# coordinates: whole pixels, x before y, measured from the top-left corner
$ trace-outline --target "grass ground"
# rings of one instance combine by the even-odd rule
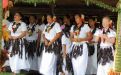
[[[2,72],[4,73],[0,73],[0,75],[12,75],[12,73]],[[25,75],[23,74],[17,74],[20,75]]]

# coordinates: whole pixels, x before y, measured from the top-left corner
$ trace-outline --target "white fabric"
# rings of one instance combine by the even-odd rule
[[[39,70],[40,73],[44,74],[44,75],[56,75],[56,63],[57,63],[57,56],[54,54],[54,52],[52,53],[45,52],[45,48],[44,51],[42,52],[42,60],[41,61],[40,69]],[[61,28],[60,28],[60,25],[56,21],[55,24],[48,34],[48,32],[45,32],[45,30],[43,31],[44,35],[45,35],[46,39],[51,40],[56,36],[57,33],[61,32]],[[49,25],[47,24],[47,25]],[[45,29],[46,29],[46,28]]]
[[[20,34],[24,31],[27,31],[27,28],[25,23],[23,22],[21,22],[21,24],[17,30],[16,33],[13,32],[12,27],[13,23],[12,22],[8,28],[9,31],[11,31],[11,36],[17,36],[22,35]]]
[[[13,55],[15,56],[10,57],[10,56],[9,54],[10,67],[12,71],[13,72],[18,73],[21,69],[28,70],[29,70],[30,66],[29,62],[28,61],[25,57],[25,46],[23,46],[23,55],[21,59],[19,56],[19,54]],[[21,24],[15,33],[13,33],[12,26],[14,24],[10,24],[9,28],[8,28],[11,32],[11,36],[17,36],[21,35],[22,30],[23,31],[27,31],[26,24],[23,22],[21,22]],[[9,50],[10,53],[12,50],[12,45]],[[20,46],[20,48],[21,48],[21,47]]]
[[[88,60],[88,50],[86,42],[84,45],[83,43],[83,52],[82,56],[78,56],[75,60],[75,58],[72,58],[72,62],[74,73],[74,75],[85,75],[86,73],[87,66]]]
[[[39,29],[42,33],[43,32],[45,28],[45,24],[41,24],[39,27]],[[41,42],[45,41],[44,40],[42,34],[41,35]]]
[[[106,65],[98,64],[97,75],[108,75],[109,68],[110,69],[113,65],[113,61],[110,61],[110,63],[106,63]],[[113,44],[111,43],[103,42],[101,41],[100,47],[103,48],[110,48],[110,46],[113,50],[112,46],[113,48]],[[110,30],[109,28],[110,32],[109,31],[107,35],[109,38],[112,37],[116,38],[116,32],[111,29]],[[99,36],[99,35],[104,33],[102,32],[104,31],[100,30],[96,32],[95,36]],[[114,56],[114,51],[112,51],[112,52]]]
[[[43,34],[44,34],[46,39],[51,40],[56,36],[56,33],[58,33],[62,31],[60,27],[59,23],[55,22],[55,24],[51,30],[48,32],[50,33],[46,32],[45,31],[46,27],[50,24],[47,24],[43,32]]]
[[[108,75],[109,70],[113,67],[113,61],[109,62],[111,63],[106,63],[106,65],[104,65],[98,64],[97,75]]]
[[[91,56],[89,56],[88,61],[87,69],[86,74],[97,74],[97,64],[98,66],[97,61],[97,44],[96,43],[94,44],[95,50],[95,51],[93,55]]]
[[[37,31],[38,33],[38,25],[35,26],[35,30],[30,37],[28,34],[26,37],[26,40],[37,40],[38,35]],[[34,25],[30,25],[29,23],[29,28],[32,28],[33,26]]]
[[[81,28],[81,30],[79,34],[79,38],[86,38],[87,36],[87,32],[90,32],[91,30],[87,24],[83,24],[85,25]],[[74,27],[75,26],[72,26],[70,32],[74,32],[74,29],[73,31]],[[74,37],[75,37],[75,36],[74,35]]]
[[[110,32],[109,31],[107,35],[109,38],[114,37],[115,39],[116,35],[116,32],[114,30],[110,29],[109,28]],[[109,43],[106,42],[102,42],[102,40],[100,46],[103,46],[101,47],[106,46],[112,46],[114,44],[107,42]],[[100,36],[98,35],[103,34],[103,30],[98,30],[97,32],[96,30],[95,36]]]
[[[64,35],[63,35],[61,39],[62,45],[66,45],[66,51],[69,55],[71,51],[71,44],[72,46],[71,40]],[[65,74],[66,75],[73,75],[67,71],[66,68],[66,60],[67,59],[63,58],[63,63],[62,68]],[[64,51],[63,50],[63,52],[64,52]]]
[[[72,58],[72,62],[74,73],[74,75],[85,75],[86,73],[87,66],[88,60],[88,51],[87,44],[85,42],[87,41],[83,41],[81,42],[71,42],[73,43],[72,47],[74,45],[78,45],[82,44],[83,46],[83,52],[82,56],[78,56],[75,60],[75,58]],[[91,30],[87,24],[83,24],[85,25],[81,28],[81,30],[79,34],[79,38],[86,38],[87,37],[87,33],[91,31]],[[70,31],[72,33],[74,33],[74,27],[73,25]],[[75,36],[74,34],[74,38],[77,38]]]
[[[29,57],[31,58],[29,58],[30,70],[33,70],[38,71],[38,58],[36,54],[35,53],[33,58]]]
[[[62,45],[66,45],[66,49],[67,53],[70,53],[71,51],[71,44],[72,46],[71,40],[64,35],[63,35],[61,40],[62,44]]]
[[[87,69],[86,74],[97,74],[97,64],[98,66],[97,61],[97,43],[94,43],[95,51],[93,55],[91,56],[89,56],[88,61]],[[95,36],[94,38],[95,33],[94,32],[92,41],[95,41]],[[95,30],[98,31],[98,29]]]

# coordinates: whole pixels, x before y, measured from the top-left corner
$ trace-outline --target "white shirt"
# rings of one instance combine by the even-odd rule
[[[62,45],[66,45],[66,49],[67,53],[70,53],[71,51],[71,44],[72,46],[71,40],[64,35],[63,35],[61,39]]]
[[[42,33],[44,30],[46,25],[45,24],[41,24],[39,27],[39,29]],[[45,41],[44,40],[42,34],[41,35],[41,42]]]
[[[13,32],[12,27],[13,23],[10,24],[8,28],[9,31],[11,31],[11,36],[20,36],[21,35],[23,31],[27,31],[27,27],[25,23],[23,22],[21,22],[21,25],[20,25],[15,33]]]
[[[49,24],[47,24],[43,32],[43,34],[44,34],[46,39],[51,40],[56,36],[56,34],[62,31],[60,26],[59,23],[55,22],[55,24],[49,32],[49,33],[45,31],[47,27]],[[51,26],[53,24],[52,22]]]
[[[110,39],[112,37],[116,38],[116,32],[114,30],[110,29],[108,30],[111,31],[107,33],[107,35]],[[100,47],[101,46],[112,46],[114,44],[107,42],[109,43],[101,41]],[[95,34],[93,35],[98,36],[102,34],[103,34],[103,30],[97,30]]]
[[[84,24],[83,28],[82,26],[80,33],[79,31],[79,35],[78,38],[86,38],[87,37],[87,33],[91,31],[90,26],[89,28],[88,24]],[[72,26],[70,32],[74,33],[74,26]],[[74,38],[76,38],[76,35],[74,35]],[[75,42],[74,41],[74,43],[75,43]]]
[[[29,36],[29,33],[26,37],[26,39],[30,41],[31,39],[31,41],[36,40],[37,40],[38,35],[37,31],[38,33],[38,27],[40,26],[36,25],[35,26],[35,32],[34,30],[31,36]],[[29,23],[29,28],[32,28],[33,26],[34,25],[30,25]]]

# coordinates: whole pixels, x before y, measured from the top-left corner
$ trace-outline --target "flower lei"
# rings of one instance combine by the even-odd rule
[[[17,23],[17,25],[15,21],[12,26],[12,29],[14,33],[16,32],[18,28],[21,24],[22,23]]]
[[[45,31],[49,33],[49,32],[53,27],[55,24],[54,22],[52,25],[48,25]]]
[[[33,25],[31,29],[28,25],[28,28],[29,36],[33,36],[32,35],[35,30],[35,25]]]

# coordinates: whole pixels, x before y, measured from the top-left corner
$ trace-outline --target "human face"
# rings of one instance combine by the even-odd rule
[[[107,29],[108,27],[109,29],[110,24],[110,20],[107,18],[103,18],[102,23],[103,27]]]
[[[19,13],[15,13],[14,17],[14,21],[20,21],[22,17],[21,17]]]
[[[78,26],[82,25],[82,20],[80,16],[79,15],[75,15],[75,20]]]
[[[95,21],[91,19],[88,20],[90,21],[88,21],[90,26],[93,27],[95,26]]]
[[[52,17],[48,15],[47,17],[47,21],[50,25],[53,21],[53,18]]]
[[[36,20],[35,19],[33,16],[30,16],[29,21],[31,24],[35,23]]]

